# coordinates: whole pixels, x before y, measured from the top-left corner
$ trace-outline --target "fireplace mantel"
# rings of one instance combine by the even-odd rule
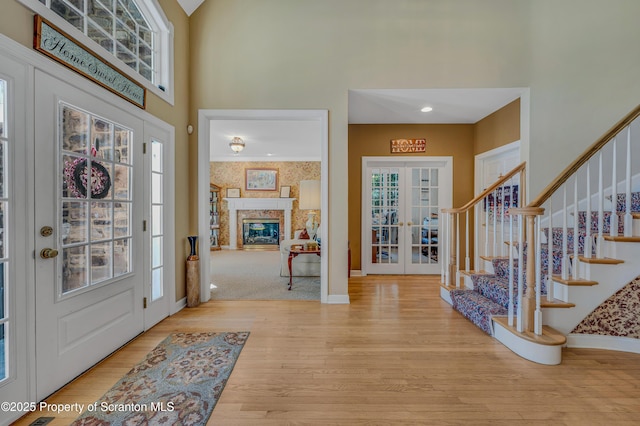
[[[223,198],[227,203],[227,207],[229,211],[229,249],[237,249],[237,210],[283,210],[284,214],[284,233],[285,239],[291,239],[291,216],[293,201],[297,198]]]

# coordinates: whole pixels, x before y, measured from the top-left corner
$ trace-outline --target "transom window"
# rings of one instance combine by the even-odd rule
[[[71,36],[125,72],[127,67],[118,64],[119,61],[141,76],[140,82],[157,95],[173,105],[173,27],[156,0],[17,0],[66,31]]]
[[[154,83],[156,82],[154,58],[154,35],[150,25],[144,17],[133,0],[39,0],[64,19],[148,80]]]

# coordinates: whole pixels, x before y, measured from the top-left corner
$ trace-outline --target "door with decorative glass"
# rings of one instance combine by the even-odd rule
[[[28,310],[16,308],[27,306],[27,284],[31,277],[27,269],[31,263],[28,249],[30,233],[28,229],[26,178],[27,162],[26,125],[27,67],[0,53],[0,401],[4,403],[29,401],[27,368],[28,358]],[[8,424],[24,413],[7,409],[0,411],[0,424]]]
[[[363,159],[363,209],[362,260],[363,274],[440,274],[442,266],[442,241],[439,240],[440,230],[439,212],[443,208],[451,206],[451,166],[452,160],[448,157],[430,157],[426,159],[412,160],[392,158],[367,157]]]
[[[37,186],[35,197],[36,251],[36,366],[38,373],[36,387],[37,399],[45,397],[132,338],[143,330],[143,284],[147,269],[142,266],[146,249],[143,238],[144,184],[142,153],[143,122],[121,108],[79,90],[43,72],[36,71],[35,80],[36,105],[35,114],[35,179]]]

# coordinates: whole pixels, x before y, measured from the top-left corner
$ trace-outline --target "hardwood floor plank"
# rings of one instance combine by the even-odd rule
[[[92,403],[172,331],[247,331],[251,333],[209,421],[210,425],[367,425],[374,424],[403,425],[427,424],[520,425],[562,425],[637,424],[640,412],[640,354],[588,349],[563,349],[563,363],[557,366],[544,366],[524,360],[470,323],[439,297],[439,276],[370,276],[350,278],[350,305],[324,305],[308,301],[213,301],[179,312],[140,336],[48,399],[52,403]],[[17,425],[27,425],[39,416],[52,415],[57,418],[49,425],[67,425],[78,413],[51,414],[36,412],[18,421]]]

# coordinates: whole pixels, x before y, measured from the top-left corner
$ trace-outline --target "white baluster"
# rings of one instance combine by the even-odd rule
[[[626,173],[625,177],[626,181],[626,198],[624,224],[624,236],[628,237],[632,236],[632,232],[633,220],[631,213],[631,154],[631,126],[627,126],[627,141],[626,164]]]
[[[578,174],[577,171],[574,175],[574,214],[573,237],[574,238],[573,245],[573,252],[572,275],[573,280],[578,278],[579,262],[579,228],[578,224],[579,222],[578,218],[579,214],[578,207]]]
[[[500,233],[499,238],[500,256],[504,257],[504,253],[505,249],[504,239],[505,233],[504,234],[505,213],[506,207],[505,203],[505,199],[506,185],[501,186],[501,191],[500,196],[501,196],[500,219]]]
[[[518,284],[517,299],[518,303],[517,310],[517,323],[516,328],[518,332],[523,332],[523,318],[522,314],[523,298],[523,277],[524,273],[523,269],[524,259],[523,255],[524,249],[523,245],[524,241],[522,237],[523,223],[523,219],[522,215],[518,215],[518,229],[522,232],[519,232],[520,239],[519,237],[518,264]]]
[[[563,205],[562,210],[563,214],[562,241],[562,279],[568,279],[569,263],[568,251],[567,220],[568,213],[566,184],[563,187]]]
[[[542,334],[542,313],[540,305],[541,303],[541,289],[542,285],[541,266],[541,248],[540,217],[536,216],[534,224],[535,228],[534,234],[536,237],[535,251],[536,255],[535,274],[534,283],[529,283],[529,285],[535,285],[536,308],[534,315],[534,330],[535,334],[540,335]]]
[[[484,202],[486,207],[485,212],[485,222],[484,220],[485,228],[485,237],[484,246],[485,244],[484,252],[484,256],[488,256],[489,254],[489,220],[489,213],[491,208],[489,202],[489,195],[484,198]]]
[[[591,230],[592,226],[591,224],[592,220],[591,191],[591,181],[590,162],[587,162],[586,167],[586,172],[587,176],[586,181],[586,187],[587,199],[585,227],[584,246],[584,251],[583,256],[586,258],[592,258]]]
[[[460,265],[459,267],[460,261],[460,222],[459,213],[456,213],[456,269],[456,288],[460,288]]]
[[[513,326],[514,322],[514,305],[513,301],[514,295],[514,258],[513,254],[515,245],[513,238],[513,217],[511,214],[509,217],[509,240],[510,244],[509,257],[509,269],[508,286],[509,284],[508,293],[508,322],[509,326]]]
[[[617,138],[613,138],[613,148],[612,171],[612,181],[611,185],[612,189],[610,225],[609,235],[617,235],[618,226],[617,203],[617,142]]]
[[[603,236],[603,232],[604,200],[604,187],[603,164],[603,154],[601,149],[599,154],[598,177],[598,215],[596,249],[596,257],[601,259],[602,255]]]
[[[479,271],[480,260],[479,253],[479,245],[480,225],[481,221],[480,214],[480,202],[474,206],[474,270]]]
[[[444,240],[442,241],[439,240],[440,246],[442,253],[437,253],[441,263],[441,282],[447,286],[449,285],[448,279],[448,275],[447,271],[449,263],[448,242],[450,237],[448,223],[449,221],[448,216],[450,215],[441,213],[439,221],[442,221],[442,225],[444,233]]]
[[[492,236],[492,240],[493,240],[491,256],[497,256],[497,240],[496,236],[497,230],[497,218],[498,214],[497,207],[498,201],[497,194],[497,190],[494,190],[493,195],[494,204],[493,207],[493,213]]]
[[[470,271],[470,242],[469,233],[470,235],[469,226],[469,210],[468,210],[466,211],[465,211],[466,243],[465,269],[466,271]]]
[[[554,262],[553,253],[553,220],[552,197],[550,197],[548,201],[548,235],[547,239],[548,251],[548,259],[547,284],[548,282],[547,291],[547,301],[553,301],[554,295],[554,284],[552,279],[553,271],[553,260]]]

